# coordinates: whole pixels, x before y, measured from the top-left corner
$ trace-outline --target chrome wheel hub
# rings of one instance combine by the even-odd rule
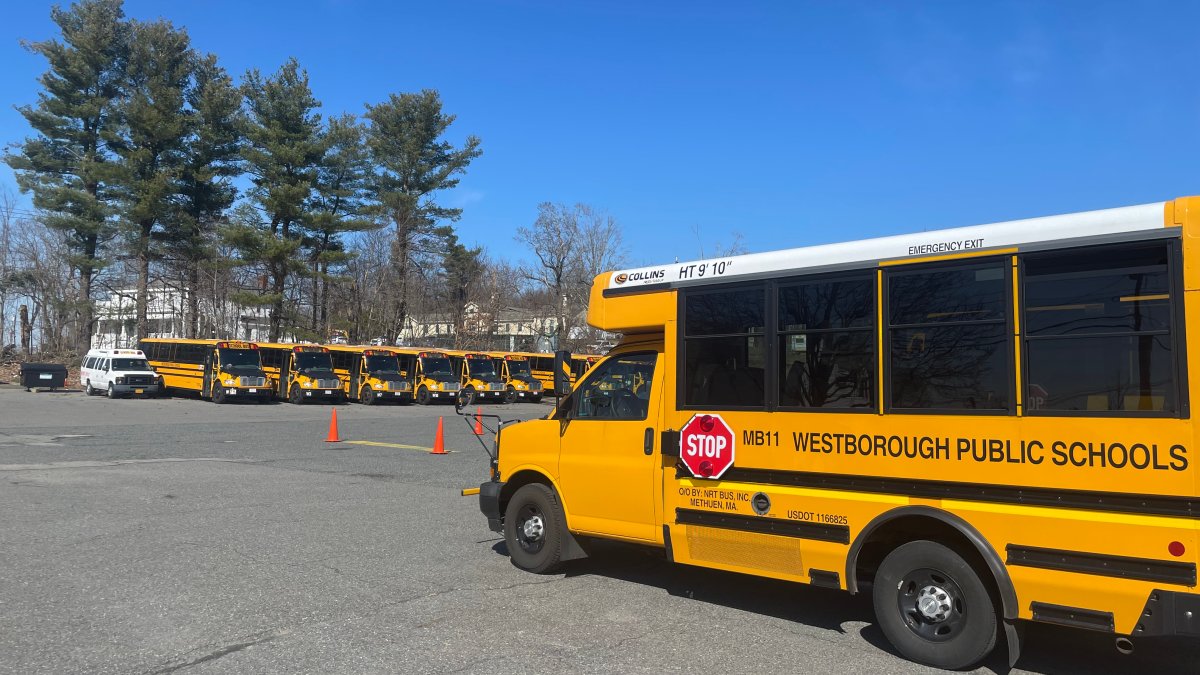
[[[544,524],[541,516],[535,515],[525,521],[522,526],[524,536],[529,540],[540,540],[544,534]]]
[[[949,616],[951,605],[948,593],[940,587],[930,585],[924,587],[919,591],[916,602],[916,606],[923,618],[933,623],[941,622]]]

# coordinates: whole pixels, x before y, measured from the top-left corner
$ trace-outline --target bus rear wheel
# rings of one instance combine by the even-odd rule
[[[359,395],[359,403],[366,405],[372,405],[377,402],[374,391],[368,386],[364,385],[360,390]]]
[[[950,548],[934,542],[921,540],[907,543],[895,549],[885,557],[878,570],[873,584],[873,605],[880,628],[891,643],[906,658],[927,665],[950,670],[966,669],[979,663],[991,652],[997,642],[998,624],[995,607],[987,586],[969,562]]]
[[[418,388],[416,395],[416,403],[420,405],[429,405],[430,401],[430,395],[428,390],[424,385]]]
[[[506,509],[504,532],[506,544],[513,564],[524,570],[539,574],[552,573],[561,567],[565,531],[566,527],[565,518],[557,496],[551,488],[539,483],[531,483],[518,489],[509,502]]]

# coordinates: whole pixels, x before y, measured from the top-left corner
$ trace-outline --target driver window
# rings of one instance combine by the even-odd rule
[[[648,414],[650,393],[657,356],[657,352],[621,355],[609,358],[596,368],[587,379],[572,395],[575,401],[571,417],[575,419],[645,420]]]

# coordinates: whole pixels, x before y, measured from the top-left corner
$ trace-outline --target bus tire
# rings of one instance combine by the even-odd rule
[[[366,405],[372,405],[377,402],[373,390],[368,387],[365,384],[360,390],[358,399],[361,404]]]
[[[226,395],[224,389],[218,386],[214,383],[211,396],[212,402],[216,404],[224,404],[226,401]]]
[[[466,387],[461,391],[462,401],[463,401],[462,405],[465,407],[475,404],[476,393],[473,387]]]
[[[416,395],[416,403],[424,406],[430,404],[430,396],[427,387],[422,385],[418,389]]]
[[[293,384],[290,390],[288,398],[289,402],[296,405],[302,405],[304,402],[304,397],[298,384]]]
[[[566,526],[565,517],[556,495],[552,489],[541,483],[530,483],[518,489],[509,501],[506,510],[504,530],[506,544],[513,564],[521,569],[538,574],[551,574],[561,567]]]
[[[512,385],[508,385],[506,391],[504,399],[505,402],[510,404],[513,403],[517,400],[517,395],[515,389]]]
[[[113,385],[110,383],[107,390],[107,396],[109,399],[113,399],[117,398],[117,395]]]
[[[873,586],[873,604],[879,626],[891,644],[907,659],[930,666],[951,670],[967,669],[979,663],[992,651],[997,641],[998,625],[996,609],[987,586],[973,566],[955,551],[939,543],[921,540],[901,545],[886,556],[878,568]]]

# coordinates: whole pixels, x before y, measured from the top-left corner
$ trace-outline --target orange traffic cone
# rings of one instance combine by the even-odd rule
[[[336,408],[332,412],[328,434],[325,442],[330,443],[335,443],[340,442],[338,431]]]
[[[475,435],[479,436],[483,436],[483,431],[481,419],[481,408],[477,407],[477,411],[475,419],[474,432]]]
[[[448,454],[444,447],[443,428],[443,418],[439,416],[437,429],[433,446],[430,454],[440,455],[444,454]]]

